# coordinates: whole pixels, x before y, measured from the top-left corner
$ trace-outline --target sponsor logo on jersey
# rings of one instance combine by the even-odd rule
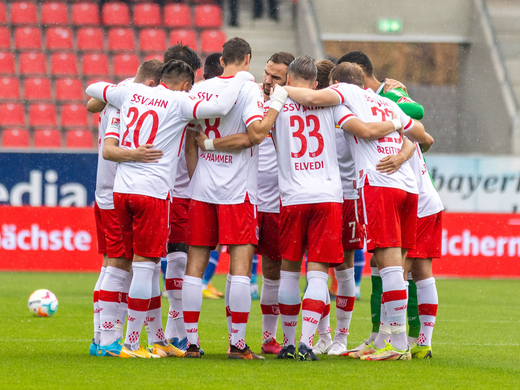
[[[411,99],[407,97],[404,96],[400,98],[397,102],[398,103],[413,103],[415,102]]]
[[[258,101],[257,102],[258,108],[263,110],[264,106],[264,104],[262,102]]]
[[[119,124],[120,122],[120,118],[118,117],[114,117],[113,119],[112,117],[111,125]]]

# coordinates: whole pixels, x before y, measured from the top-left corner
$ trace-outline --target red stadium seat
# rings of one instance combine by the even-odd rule
[[[110,51],[135,51],[135,37],[133,29],[127,28],[113,28],[108,31],[108,47]]]
[[[195,26],[199,28],[220,28],[222,25],[222,13],[220,7],[216,5],[196,5],[195,8]]]
[[[9,28],[5,27],[0,27],[0,49],[10,49],[11,47],[11,39],[10,32]]]
[[[8,52],[0,52],[0,74],[15,74],[14,56],[12,53]]]
[[[48,104],[41,103],[37,104],[31,104],[29,107],[29,122],[31,127],[37,127],[56,126],[57,122],[56,117],[56,109],[54,104]]]
[[[102,12],[102,16],[103,24],[109,26],[128,26],[131,24],[129,7],[127,4],[118,2],[112,2],[103,4]]]
[[[140,64],[139,58],[137,55],[120,54],[114,55],[113,60],[113,73],[115,77],[131,77],[135,75]]]
[[[77,32],[77,37],[76,41],[78,50],[83,51],[104,51],[104,36],[102,28],[80,28]]]
[[[100,15],[99,8],[98,4],[94,3],[79,3],[72,5],[72,23],[77,26],[98,26],[100,23]]]
[[[0,105],[0,111],[3,115],[0,115],[0,126],[25,126],[25,119],[24,108],[22,104],[5,103]]]
[[[166,35],[164,29],[142,29],[139,34],[139,46],[141,51],[150,52],[164,52],[166,49]]]
[[[6,3],[4,2],[0,2],[0,24],[7,24],[7,10]]]
[[[62,136],[60,131],[56,129],[38,129],[34,131],[33,138],[33,142],[34,148],[43,148],[41,149],[50,148],[62,148]]]
[[[20,83],[18,78],[12,77],[5,77],[0,79],[0,99],[5,100],[20,100]]]
[[[69,50],[69,51],[73,49],[73,40],[72,30],[67,27],[53,27],[46,30],[46,45],[47,49],[54,50]]]
[[[37,8],[35,2],[15,2],[11,4],[11,23],[14,25],[22,25],[20,24],[29,25],[34,25],[38,24],[37,13]]]
[[[68,76],[73,75],[77,75],[78,73],[77,56],[73,53],[57,53],[51,55],[51,75],[64,75]]]
[[[221,52],[223,44],[226,42],[226,35],[223,31],[219,30],[206,30],[201,32],[201,51],[207,54],[215,52]]]
[[[55,85],[56,100],[61,101],[83,101],[83,90],[81,80],[77,79],[67,78],[62,79],[57,79]]]
[[[188,46],[193,50],[197,51],[197,33],[193,30],[182,29],[180,30],[172,30],[169,37],[170,39],[170,47],[176,44],[181,43]]]
[[[51,89],[51,84],[49,78],[26,78],[24,82],[24,93],[25,99],[30,101],[43,100],[52,100]]]
[[[192,23],[191,16],[191,10],[188,4],[169,4],[164,7],[164,26],[169,27],[176,28],[191,27]]]
[[[133,11],[133,19],[134,25],[139,27],[152,26],[160,26],[161,24],[160,8],[158,4],[150,3],[144,4],[138,4],[134,6]]]
[[[7,129],[2,132],[2,146],[5,148],[28,148],[30,145],[30,135],[28,130],[24,129]]]
[[[46,56],[42,53],[27,52],[23,53],[20,53],[19,57],[20,69],[20,73],[24,75],[46,75],[47,73]]]
[[[68,14],[68,10],[67,3],[61,2],[51,2],[42,4],[41,9],[41,21],[42,25],[66,25],[69,23]]]
[[[84,105],[72,104],[66,104],[61,106],[61,125],[64,127],[88,127],[88,119],[87,112]]]
[[[42,50],[42,40],[41,29],[36,27],[20,27],[15,29],[15,34],[14,32],[15,40],[15,45],[16,49],[20,50],[33,49]]]
[[[93,148],[94,144],[93,135],[91,131],[87,129],[78,129],[76,130],[70,130],[66,131],[65,136],[65,146],[68,148]]]
[[[109,72],[108,57],[104,54],[84,54],[82,64],[83,69],[82,74],[86,76],[108,76]]]

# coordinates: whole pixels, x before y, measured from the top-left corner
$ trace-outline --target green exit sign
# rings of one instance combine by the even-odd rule
[[[378,20],[377,27],[379,33],[388,34],[395,34],[402,33],[403,25],[403,23],[401,19],[396,19],[382,18]]]

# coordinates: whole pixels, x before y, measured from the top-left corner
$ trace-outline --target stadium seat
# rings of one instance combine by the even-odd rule
[[[216,5],[196,5],[195,8],[195,26],[199,28],[220,28],[222,25],[222,13],[220,7]]]
[[[139,34],[139,47],[141,51],[148,52],[164,52],[166,49],[166,35],[164,29],[142,29]]]
[[[104,54],[84,54],[82,64],[83,69],[82,70],[82,74],[86,76],[108,76],[109,72],[108,57]]]
[[[68,10],[67,3],[61,2],[51,2],[49,3],[45,3],[41,5],[41,21],[42,25],[66,25],[69,23],[68,14]]]
[[[191,27],[192,23],[191,16],[191,10],[188,4],[169,4],[164,7],[164,26],[167,27],[176,28]]]
[[[66,104],[61,106],[61,125],[64,127],[88,127],[88,119],[87,112],[84,105],[74,104]]]
[[[83,90],[81,80],[77,79],[69,78],[64,78],[62,79],[57,79],[55,83],[55,92],[56,100],[61,101],[83,101]]]
[[[20,73],[24,75],[46,75],[47,73],[46,57],[44,53],[26,52],[24,53],[20,53],[19,57]]]
[[[51,74],[59,76],[60,75],[67,75],[65,76],[73,75],[77,75],[78,73],[77,57],[76,57],[75,53],[56,53],[51,55]]]
[[[53,27],[46,30],[46,45],[47,49],[54,50],[69,50],[69,51],[73,49],[73,40],[72,30],[67,27]]]
[[[77,26],[98,26],[100,23],[100,17],[99,7],[97,3],[80,3],[72,5],[72,23]]]
[[[10,32],[9,28],[5,27],[0,27],[0,49],[10,49],[11,47],[11,41]]]
[[[14,56],[12,53],[8,52],[0,52],[0,74],[15,74]]]
[[[51,84],[49,78],[26,78],[24,81],[24,98],[30,101],[45,100],[52,100],[51,89]]]
[[[128,26],[131,24],[129,7],[127,4],[120,2],[112,2],[103,4],[102,12],[102,16],[103,24],[109,26]]]
[[[202,53],[209,54],[215,52],[221,52],[223,44],[226,42],[226,35],[224,31],[218,30],[206,30],[201,32],[201,49]]]
[[[0,111],[3,115],[0,115],[0,126],[25,126],[25,121],[24,108],[22,104],[4,103],[0,105]]]
[[[20,27],[15,29],[14,35],[15,37],[15,45],[16,49],[20,50],[33,49],[42,50],[42,40],[41,29],[36,27]]]
[[[6,3],[4,2],[0,2],[0,24],[7,24],[7,10]]]
[[[170,47],[176,44],[181,43],[188,46],[193,50],[197,51],[197,35],[195,31],[186,29],[179,30],[172,30],[169,37],[170,39]]]
[[[36,129],[33,134],[33,142],[34,148],[62,148],[62,137],[61,132],[57,129]]]
[[[37,127],[56,126],[57,123],[56,118],[56,109],[54,104],[48,104],[41,103],[37,104],[31,104],[29,107],[29,122],[31,127]]]
[[[78,29],[77,33],[77,37],[76,41],[78,50],[83,51],[104,51],[104,36],[102,28],[88,28],[82,28]]]
[[[127,28],[113,28],[108,31],[108,47],[110,51],[135,51],[135,37],[133,29]]]
[[[139,58],[137,55],[119,54],[118,55],[114,55],[113,60],[113,73],[115,77],[130,77],[135,76],[137,70],[140,64]]]
[[[75,130],[67,130],[65,134],[65,146],[68,148],[93,148],[94,146],[93,134],[90,130],[86,129],[79,129]]]
[[[7,148],[28,148],[30,145],[30,135],[28,130],[24,129],[7,129],[2,132],[2,147]]]
[[[37,13],[37,8],[35,2],[15,2],[11,4],[11,24],[16,25],[34,25],[38,24]]]
[[[14,77],[4,77],[0,79],[0,100],[20,100],[20,83],[18,78]]]
[[[140,27],[151,27],[160,26],[161,24],[160,8],[158,4],[150,3],[143,4],[138,4],[133,7],[133,22],[135,26]]]

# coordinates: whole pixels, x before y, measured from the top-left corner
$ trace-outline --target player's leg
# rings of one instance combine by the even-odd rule
[[[124,326],[126,322],[128,309],[128,294],[133,276],[131,268],[131,263],[129,267],[130,270],[125,281],[124,280],[123,286],[121,292],[121,299],[118,307],[117,314],[115,330],[115,335],[119,341],[123,339]]]
[[[330,290],[326,297],[325,308],[318,323],[318,327],[317,327],[319,338],[316,344],[311,348],[315,354],[327,354],[332,344],[331,330],[330,321],[330,294],[331,296]],[[334,269],[331,271],[334,272]]]

